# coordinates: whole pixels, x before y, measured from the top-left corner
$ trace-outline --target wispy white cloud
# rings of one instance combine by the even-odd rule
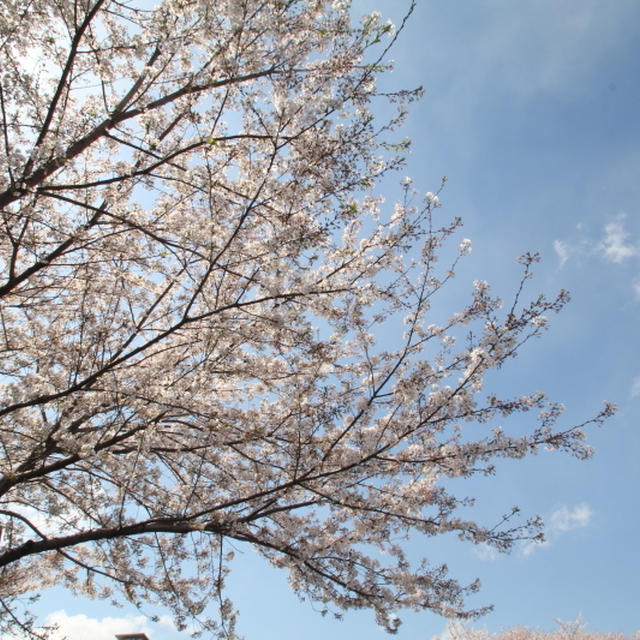
[[[542,547],[550,546],[549,540],[545,539],[544,541],[529,541],[524,544],[521,550],[522,554],[526,557],[530,556],[533,552]]]
[[[631,386],[630,393],[630,397],[633,398],[640,397],[640,376],[636,376],[633,380]]]
[[[554,239],[553,248],[559,262],[560,269],[570,260],[576,260],[580,263],[584,263],[587,259],[591,262],[593,255],[617,265],[631,260],[633,270],[640,255],[640,238],[636,238],[634,233],[629,232],[626,225],[627,214],[622,212],[605,224],[600,238],[595,237],[584,230],[582,223],[578,224],[576,228],[577,232],[567,239]],[[633,278],[627,270],[626,282],[630,282],[634,298],[640,302],[640,276]]]
[[[548,528],[550,533],[556,534],[588,526],[593,515],[591,508],[585,502],[577,505],[571,510],[563,506],[553,512],[549,520]]]
[[[487,561],[493,561],[497,559],[500,555],[498,551],[494,548],[490,546],[485,543],[479,544],[473,547],[473,551],[476,556],[482,560]]]
[[[600,249],[607,260],[616,263],[620,263],[629,258],[637,256],[639,252],[638,246],[628,242],[629,234],[624,227],[624,222],[625,214],[619,214],[616,219],[606,225],[604,229],[604,236],[600,245]]]
[[[571,248],[569,244],[561,240],[555,239],[553,245],[554,250],[559,259],[560,263],[560,267],[562,268],[568,260],[571,254]]]
[[[547,524],[545,534],[545,540],[541,542],[530,541],[524,544],[521,551],[524,556],[529,556],[537,549],[544,547],[550,546],[557,537],[567,532],[575,529],[587,527],[591,521],[593,516],[593,510],[585,503],[581,503],[576,505],[571,509],[564,505],[555,510],[547,520]]]
[[[113,617],[105,617],[101,619],[93,618],[83,614],[70,615],[64,610],[58,610],[47,616],[46,621],[48,625],[55,624],[58,628],[53,636],[56,640],[64,638],[68,640],[85,640],[89,638],[93,640],[114,640],[116,634],[122,634],[140,632],[147,634],[150,638],[152,637],[147,618],[143,616],[123,617],[119,618]]]

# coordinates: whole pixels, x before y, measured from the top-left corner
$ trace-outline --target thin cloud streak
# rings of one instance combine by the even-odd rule
[[[633,379],[630,392],[630,397],[633,398],[640,397],[640,376],[637,376]]]
[[[624,228],[624,222],[625,214],[621,214],[613,221],[605,225],[605,235],[600,246],[605,258],[610,261],[618,264],[629,258],[637,256],[639,252],[638,247],[628,242],[629,234]]]
[[[566,242],[555,239],[553,245],[554,250],[560,261],[559,267],[561,268],[565,265],[568,260],[570,256],[571,250],[570,246]]]
[[[570,531],[580,528],[586,528],[590,523],[593,516],[593,512],[589,505],[585,503],[581,503],[570,509],[565,504],[555,510],[547,520],[546,537],[543,542],[530,541],[524,544],[522,548],[522,554],[526,557],[530,556],[536,549],[549,546],[559,536]]]
[[[589,506],[585,502],[575,506],[573,510],[570,510],[564,505],[552,513],[549,523],[549,531],[556,534],[569,531],[578,528],[586,527],[590,523],[593,513]]]

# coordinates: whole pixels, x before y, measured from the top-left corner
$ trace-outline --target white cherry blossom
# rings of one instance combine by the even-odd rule
[[[441,567],[409,560],[398,538],[454,532],[466,540],[507,552],[519,538],[538,535],[539,521],[506,516],[500,525],[462,520],[457,513],[468,501],[444,490],[441,478],[489,473],[494,457],[521,457],[545,446],[588,457],[581,428],[610,416],[611,406],[583,426],[555,426],[562,410],[540,394],[509,399],[481,395],[486,370],[501,367],[569,298],[526,300],[521,286],[510,305],[490,296],[486,284],[474,286],[467,306],[434,324],[433,297],[450,280],[457,262],[439,269],[437,255],[461,224],[442,218],[437,189],[418,202],[408,179],[398,186],[399,202],[387,204],[372,188],[382,176],[400,167],[406,143],[395,138],[406,105],[422,91],[378,95],[375,78],[388,67],[386,55],[398,32],[376,14],[352,25],[348,2],[324,0],[164,0],[158,3],[106,0],[5,0],[0,15],[0,216],[0,349],[0,634],[40,635],[29,616],[28,596],[53,583],[93,597],[156,603],[172,611],[178,629],[197,628],[233,638],[236,611],[223,594],[231,542],[249,542],[272,564],[289,572],[293,588],[330,611],[369,607],[380,624],[393,632],[402,608],[429,609],[447,616],[474,617],[463,598],[479,584],[461,585]],[[506,417],[534,409],[542,412],[526,435],[509,435]],[[399,106],[397,118],[380,124],[371,113],[382,98]],[[524,286],[537,256],[522,257]],[[477,421],[472,441],[459,425]],[[469,253],[471,241],[464,239],[457,254]]]

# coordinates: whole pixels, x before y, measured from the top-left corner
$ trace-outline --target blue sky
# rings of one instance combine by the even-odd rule
[[[435,190],[443,174],[448,177],[441,216],[461,216],[466,224],[461,235],[473,240],[473,252],[462,262],[450,297],[451,311],[473,279],[489,280],[496,292],[509,295],[520,273],[514,259],[526,251],[540,251],[543,257],[530,291],[552,294],[563,286],[572,292],[572,303],[553,321],[549,332],[495,377],[495,387],[506,394],[540,389],[566,405],[566,425],[594,416],[604,399],[617,402],[621,411],[601,429],[588,433],[596,457],[583,463],[555,453],[499,464],[496,477],[461,482],[459,492],[478,497],[477,514],[489,521],[518,503],[525,515],[541,514],[547,520],[548,543],[539,547],[524,545],[509,556],[498,556],[452,539],[413,539],[412,552],[447,564],[461,580],[482,579],[483,589],[471,604],[495,604],[495,610],[476,624],[492,631],[517,624],[553,628],[553,618],[571,620],[582,614],[591,630],[632,632],[640,627],[637,614],[640,595],[640,497],[640,333],[637,328],[640,304],[640,4],[635,0],[529,0],[421,0],[392,55],[397,67],[384,83],[395,88],[424,85],[427,97],[413,108],[402,133],[414,141],[406,172],[421,191]],[[342,621],[324,618],[289,592],[285,575],[268,568],[249,548],[241,548],[228,589],[241,611],[239,630],[249,640],[385,638],[368,612],[347,613]],[[64,598],[56,592],[44,594],[38,610],[54,614],[63,625],[71,624],[69,638],[113,638],[113,633],[145,629],[153,640],[177,640],[169,625],[154,625],[134,611],[107,609],[103,603]],[[430,613],[408,614],[397,636],[402,640],[428,640],[444,632],[445,621]],[[358,0],[356,14],[376,9],[399,23],[406,2],[398,0]]]

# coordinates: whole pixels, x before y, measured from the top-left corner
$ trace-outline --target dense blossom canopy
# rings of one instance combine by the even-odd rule
[[[585,624],[580,618],[574,622],[565,622],[557,621],[557,628],[550,631],[542,631],[538,629],[523,627],[515,627],[504,629],[498,633],[490,633],[480,629],[475,629],[454,623],[449,625],[447,634],[450,640],[640,640],[640,631],[629,635],[618,632],[610,632],[604,633],[585,630]]]
[[[468,306],[435,325],[430,305],[456,266],[439,268],[437,255],[460,221],[442,222],[437,194],[420,199],[406,180],[393,207],[372,192],[378,178],[399,165],[407,143],[394,137],[406,104],[421,92],[381,93],[375,88],[396,30],[373,13],[354,25],[348,3],[319,0],[165,0],[157,5],[141,0],[2,0],[0,16],[0,216],[0,527],[0,621],[32,629],[22,598],[55,583],[96,598],[122,595],[133,603],[155,602],[172,610],[178,622],[233,635],[234,610],[223,594],[230,540],[250,542],[274,565],[288,570],[293,589],[332,611],[368,607],[389,631],[400,624],[395,612],[406,607],[468,617],[463,597],[478,585],[460,586],[444,567],[411,561],[401,543],[410,535],[456,534],[507,551],[520,537],[538,535],[538,520],[481,524],[458,517],[458,508],[470,503],[447,492],[439,479],[491,472],[495,457],[521,457],[544,446],[588,456],[580,428],[554,428],[561,409],[539,393],[506,399],[483,394],[483,377],[544,329],[547,313],[561,309],[568,295],[524,303],[521,286],[512,303],[504,305],[477,281]],[[507,415],[533,409],[540,415],[529,432],[509,435],[499,424]],[[393,104],[398,116],[379,124],[370,114],[377,100]],[[536,256],[522,257],[524,285]],[[463,239],[457,257],[471,249]]]

